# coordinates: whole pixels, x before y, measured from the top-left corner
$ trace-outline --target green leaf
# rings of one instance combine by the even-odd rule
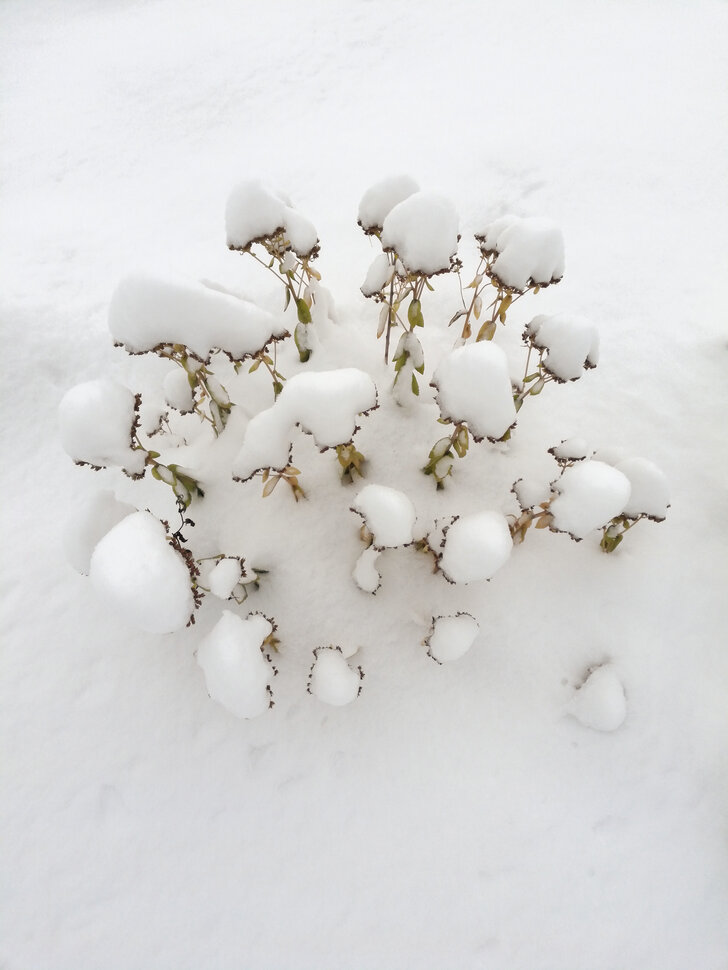
[[[413,372],[411,380],[411,388],[414,395],[419,396],[419,388],[417,380],[415,375]]]
[[[419,374],[424,375],[424,371],[425,367],[424,363],[418,367],[414,368]]]
[[[285,298],[284,311],[287,309],[290,303],[291,298],[291,294],[290,290],[286,287],[285,294]]]
[[[312,319],[309,308],[303,298],[299,298],[296,303],[298,319],[301,324],[310,324]]]
[[[413,327],[424,327],[424,320],[421,309],[421,304],[419,300],[413,300],[408,307],[408,320],[412,328]]]
[[[395,359],[395,373],[398,373],[404,366],[408,358],[408,353],[402,353],[399,357]]]
[[[283,384],[279,381],[274,381],[273,386],[274,394],[276,397],[282,392],[283,388]]]
[[[302,325],[299,322],[294,331],[294,341],[299,353],[299,358],[302,363],[307,362],[310,357],[311,352],[305,345],[304,336],[300,329]]]

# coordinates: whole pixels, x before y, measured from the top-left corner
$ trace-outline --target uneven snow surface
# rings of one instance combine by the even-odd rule
[[[0,325],[3,366],[0,737],[0,967],[11,970],[726,970],[728,755],[726,548],[727,287],[725,90],[728,8],[720,0],[656,3],[421,2],[193,3],[188,0],[5,0],[0,6],[2,173]],[[336,458],[296,431],[292,456],[307,496],[297,503],[283,482],[264,500],[259,482],[233,483],[228,474],[252,416],[274,402],[269,373],[212,360],[236,407],[219,439],[194,415],[169,414],[180,434],[161,459],[211,471],[182,531],[197,557],[241,556],[261,577],[243,606],[207,594],[191,626],[166,635],[137,633],[68,562],[65,532],[104,492],[182,527],[169,486],[73,465],[61,442],[56,408],[69,387],[102,377],[143,393],[142,422],[164,409],[165,379],[175,364],[113,348],[106,321],[113,290],[136,267],[156,279],[211,280],[294,329],[297,315],[270,271],[226,246],[225,207],[232,188],[255,178],[283,188],[319,232],[322,284],[337,300],[334,325],[317,290],[310,362],[302,367],[290,340],[276,344],[281,374],[357,367],[378,385],[380,407],[360,421],[355,445],[367,458],[365,479],[343,487]],[[509,442],[472,446],[439,492],[421,469],[434,442],[446,434],[429,381],[460,333],[446,324],[462,304],[456,275],[438,275],[422,293],[424,370],[418,398],[395,405],[375,306],[359,289],[380,246],[355,224],[366,188],[398,171],[451,200],[460,217],[463,286],[471,281],[480,256],[473,234],[505,213],[549,219],[562,228],[569,255],[563,281],[514,302],[495,337],[516,383],[525,375],[524,325],[536,315],[584,315],[601,333],[601,360],[596,370],[525,401]],[[534,526],[491,582],[450,585],[414,547],[386,550],[375,561],[383,579],[375,597],[358,589],[351,572],[363,549],[352,501],[371,482],[402,490],[416,505],[420,529],[488,508],[505,517],[520,513],[510,485],[519,478],[546,489],[560,471],[548,448],[578,437],[612,464],[642,455],[664,471],[672,504],[663,523],[640,521],[610,556],[600,552],[598,531],[577,543]],[[274,707],[242,720],[211,699],[196,656],[226,609],[241,619],[258,610],[278,623]],[[617,731],[594,730],[567,713],[587,672],[609,662],[629,711]],[[365,669],[361,697],[339,708],[306,693],[315,648],[339,643],[342,666]],[[433,618],[462,612],[478,620],[481,635],[458,661],[437,665],[424,646]]]
[[[598,667],[591,672],[582,685],[578,688],[568,706],[567,710],[583,725],[598,731],[614,731],[622,725],[627,715],[627,706],[624,688],[614,668],[607,664]]]
[[[148,512],[140,511],[126,517],[111,529],[97,544],[90,561],[90,576],[93,587],[102,600],[114,609],[127,627],[150,633],[172,633],[185,627],[193,612],[193,602],[190,573],[182,557],[168,542],[163,525]]]

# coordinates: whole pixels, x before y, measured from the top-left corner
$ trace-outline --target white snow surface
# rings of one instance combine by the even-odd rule
[[[117,500],[111,490],[102,490],[93,494],[74,515],[70,517],[64,530],[64,548],[67,559],[78,572],[85,575],[89,573],[91,556],[98,542],[118,523],[129,514],[137,511],[134,506]]]
[[[361,287],[361,291],[364,296],[368,298],[381,291],[385,284],[389,283],[393,276],[396,268],[391,264],[388,256],[384,253],[380,253],[374,259],[367,272],[364,282]]]
[[[590,449],[587,441],[583,438],[577,436],[571,438],[562,440],[558,445],[552,447],[550,451],[557,461],[575,461],[582,460],[589,457]]]
[[[8,970],[182,970],[204,968],[543,970],[726,970],[728,878],[725,861],[728,601],[725,596],[726,232],[726,134],[715,113],[725,96],[728,8],[715,0],[659,4],[501,3],[403,4],[372,2],[284,4],[6,0],[0,6],[3,156],[0,256],[3,375],[3,496],[0,853],[0,964]],[[673,502],[664,523],[641,522],[610,556],[600,553],[597,532],[579,544],[534,528],[491,583],[451,586],[412,548],[385,552],[378,595],[364,595],[350,578],[361,544],[350,507],[358,486],[341,486],[333,455],[318,456],[311,438],[298,435],[293,451],[308,499],[297,504],[282,484],[267,498],[226,478],[246,427],[241,407],[210,449],[220,467],[187,512],[197,526],[184,530],[196,555],[236,554],[268,572],[239,615],[258,608],[279,623],[275,706],[253,720],[236,719],[209,698],[194,655],[227,604],[207,595],[192,626],[170,636],[134,634],[67,563],[61,535],[66,518],[103,489],[178,526],[171,488],[73,465],[58,441],[57,406],[68,387],[98,376],[111,376],[152,402],[172,364],[111,348],[106,322],[109,297],[131,265],[211,280],[281,313],[282,287],[251,258],[227,250],[223,220],[227,192],[240,180],[259,176],[284,187],[321,233],[320,272],[337,301],[337,317],[305,368],[360,367],[380,386],[380,408],[363,421],[356,445],[369,459],[368,479],[405,490],[424,522],[487,508],[516,514],[513,480],[550,481],[557,471],[548,447],[581,435],[612,462],[643,454],[665,471]],[[603,359],[591,374],[526,402],[508,445],[472,448],[439,493],[420,469],[441,429],[427,380],[458,334],[445,325],[460,304],[456,278],[438,277],[423,298],[426,375],[407,409],[391,404],[375,307],[358,290],[379,245],[356,226],[357,203],[368,184],[399,169],[452,198],[462,218],[463,281],[468,282],[479,258],[470,233],[505,212],[552,216],[562,227],[570,249],[564,282],[514,303],[496,337],[519,380],[523,374],[522,328],[537,313],[583,312],[601,329]],[[630,714],[615,732],[592,731],[564,713],[587,669],[609,658],[626,689]],[[337,710],[305,694],[313,648],[332,642],[359,653],[365,688],[357,702]],[[421,646],[433,617],[463,610],[479,620],[482,636],[460,660],[439,667]],[[265,407],[273,398],[265,370],[230,381],[224,359],[218,373],[236,403]],[[299,367],[288,341],[278,345],[279,368],[290,379]],[[177,460],[194,468],[200,455],[189,448]],[[169,415],[186,430],[199,419]]]
[[[624,688],[616,671],[611,664],[603,664],[591,671],[585,681],[576,691],[566,709],[584,726],[599,731],[608,732],[615,731],[624,723],[627,713],[627,706]]]
[[[451,201],[444,196],[431,192],[416,192],[392,208],[384,221],[381,242],[384,249],[394,251],[409,272],[430,275],[449,271],[451,258],[456,254],[459,236],[459,217]]]
[[[266,310],[248,301],[199,283],[179,277],[159,277],[144,273],[136,273],[121,280],[113,294],[109,308],[109,328],[114,340],[135,353],[149,352],[159,345],[182,344],[205,361],[216,350],[226,351],[234,360],[240,360],[259,351],[273,339],[286,333],[285,323]]]
[[[630,497],[623,510],[624,514],[630,517],[646,516],[658,520],[664,519],[670,504],[670,488],[665,474],[652,462],[644,458],[634,457],[623,460],[614,467],[628,478],[631,488]]]
[[[362,551],[355,564],[352,574],[355,583],[362,591],[373,594],[377,591],[381,583],[381,575],[378,570],[376,564],[381,552],[375,545],[371,545]]]
[[[433,618],[432,627],[427,642],[429,655],[440,664],[456,660],[464,656],[474,643],[479,631],[479,624],[473,616],[467,613],[460,613],[452,616],[440,616]]]
[[[378,549],[391,548],[408,544],[413,541],[413,531],[416,519],[416,510],[410,498],[402,492],[393,488],[376,484],[368,484],[358,493],[352,508],[361,515],[374,538],[374,544]]]
[[[376,386],[368,374],[356,368],[341,368],[336,370],[316,372],[306,371],[295,375],[288,380],[278,398],[271,407],[255,415],[248,424],[243,444],[233,464],[233,474],[244,481],[258,470],[269,468],[280,470],[287,465],[295,425],[312,435],[317,446],[322,450],[350,442],[357,430],[357,417],[375,407],[377,403]]]
[[[228,600],[242,577],[241,563],[238,559],[225,557],[217,563],[208,576],[208,586],[212,594],[221,599]]]
[[[127,626],[144,632],[162,634],[176,632],[185,627],[194,610],[190,574],[182,556],[168,543],[163,524],[147,511],[140,511],[126,517],[109,531],[97,544],[90,561],[90,579],[95,591],[104,602],[114,609]]]
[[[476,438],[500,439],[517,420],[507,358],[503,350],[491,341],[482,341],[460,347],[450,352],[438,365],[431,383],[437,388],[437,399],[442,417],[455,423],[465,422]]]
[[[388,177],[376,183],[366,190],[360,201],[358,212],[358,221],[364,230],[382,229],[385,220],[391,210],[402,201],[419,191],[419,184],[410,175],[398,175]]]
[[[187,372],[179,366],[174,366],[164,378],[163,389],[166,401],[170,406],[183,413],[191,411],[194,404],[193,392],[188,379]]]
[[[532,319],[525,329],[535,347],[545,348],[547,352],[544,362],[545,369],[560,381],[573,381],[581,377],[585,367],[596,367],[599,360],[599,333],[594,325],[581,317],[566,314],[552,315],[540,315]]]
[[[624,473],[606,463],[595,460],[587,460],[565,468],[563,473],[552,487],[558,493],[551,503],[550,510],[553,516],[551,527],[554,531],[565,532],[580,540],[590,532],[605,525],[614,517],[623,512],[630,498],[630,481]]]
[[[361,672],[348,664],[340,648],[317,648],[310,678],[310,692],[324,703],[334,706],[343,706],[349,704],[358,697],[361,689]]]
[[[72,387],[64,395],[59,406],[59,420],[61,440],[65,450],[74,460],[101,467],[114,466],[122,468],[132,475],[144,471],[145,455],[141,450],[134,451],[131,444],[132,431],[136,418],[134,393],[118,382],[107,378],[98,378]]]
[[[290,205],[290,199],[284,194],[259,180],[255,179],[241,182],[234,187],[228,198],[225,215],[228,247],[236,249],[246,249],[252,242],[276,235],[278,231],[283,230],[293,251],[301,257],[309,256],[318,243],[318,234],[313,224]]]
[[[509,559],[512,549],[512,541],[507,521],[503,515],[493,509],[457,518],[448,528],[443,549],[439,561],[439,568],[451,583],[469,583],[489,580]]]
[[[261,715],[269,709],[271,698],[269,683],[274,674],[273,668],[261,649],[263,642],[273,630],[271,622],[264,616],[251,614],[244,619],[231,611],[224,610],[220,619],[198,648],[197,661],[203,671],[207,690],[211,698],[236,717],[248,719]]]
[[[523,292],[530,283],[544,285],[558,281],[564,276],[565,260],[564,240],[561,230],[551,221],[538,218],[521,218],[514,216],[504,216],[489,226],[482,234],[483,246],[486,251],[498,253],[492,267],[495,275],[506,287]]]

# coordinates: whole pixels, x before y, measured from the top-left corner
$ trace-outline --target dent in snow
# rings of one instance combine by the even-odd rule
[[[612,665],[607,664],[591,669],[584,682],[576,691],[566,710],[583,725],[598,731],[613,731],[620,727],[626,718],[627,709],[625,692],[621,681]]]

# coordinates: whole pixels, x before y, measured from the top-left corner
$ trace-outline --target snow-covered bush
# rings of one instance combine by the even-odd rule
[[[367,237],[381,247],[365,274],[361,294],[381,306],[376,336],[384,338],[384,358],[394,362],[394,378],[386,388],[372,359],[337,356],[332,300],[313,264],[320,251],[318,232],[282,192],[258,181],[242,182],[231,191],[226,210],[226,245],[260,263],[283,286],[283,306],[260,306],[214,283],[138,274],[122,278],[109,302],[109,328],[114,344],[131,356],[152,355],[163,362],[157,386],[139,393],[110,377],[98,377],[68,389],[59,407],[61,441],[74,462],[98,470],[115,468],[134,481],[149,475],[172,489],[161,491],[157,513],[121,500],[107,488],[67,528],[66,545],[72,563],[128,624],[148,633],[174,633],[191,624],[206,595],[213,617],[222,600],[228,607],[196,649],[209,695],[234,715],[249,719],[272,706],[272,652],[278,649],[275,620],[254,611],[242,617],[233,611],[256,592],[275,562],[252,566],[241,548],[221,550],[209,535],[197,555],[190,547],[196,526],[187,513],[193,503],[211,504],[204,492],[222,480],[239,482],[240,503],[220,506],[217,534],[227,535],[230,516],[255,518],[257,501],[244,483],[259,477],[266,500],[281,480],[289,485],[296,501],[316,498],[304,479],[312,463],[320,462],[312,481],[333,465],[343,486],[381,468],[376,436],[369,436],[367,458],[358,450],[356,434],[383,402],[392,421],[402,414],[402,434],[387,478],[341,494],[340,505],[360,519],[336,537],[350,555],[352,582],[370,597],[380,589],[382,555],[404,568],[420,554],[428,555],[445,597],[456,595],[452,588],[487,582],[506,566],[532,525],[581,540],[601,530],[600,549],[612,553],[639,519],[664,520],[670,494],[663,473],[645,458],[608,461],[577,436],[549,448],[558,472],[551,482],[519,478],[503,499],[490,509],[480,504],[460,506],[452,469],[474,441],[485,470],[493,446],[505,457],[524,400],[539,395],[546,385],[573,382],[599,363],[599,334],[593,324],[567,312],[520,320],[524,358],[517,362],[496,339],[520,299],[562,280],[565,244],[558,228],[546,220],[505,216],[479,228],[473,239],[479,260],[470,284],[462,286],[459,218],[451,202],[402,174],[375,184],[361,198],[357,221]],[[328,704],[343,705],[359,696],[363,669],[347,662],[360,645],[315,647],[307,691]],[[621,683],[605,668],[598,668],[577,692],[570,709],[583,723],[609,730],[623,716]],[[452,603],[452,613],[434,616],[423,640],[429,656],[440,664],[463,656],[478,638],[479,620]],[[445,493],[448,514],[433,521],[414,507],[426,493],[397,487],[419,463],[408,443],[415,428],[421,441],[433,440],[437,420],[449,430],[435,441],[422,471]],[[454,275],[462,307],[442,312],[443,295],[432,296],[438,277]],[[296,506],[280,490],[276,498],[281,531],[292,538],[297,533]],[[425,314],[440,353],[428,370],[422,343]],[[316,450],[335,453],[335,461],[294,455],[302,450],[299,431],[311,436]],[[297,572],[302,584],[309,569],[325,570],[314,546]],[[453,346],[443,352],[443,337],[454,322],[461,328]],[[322,510],[321,528],[334,498],[329,491]],[[181,522],[175,532],[168,523],[175,506]]]

